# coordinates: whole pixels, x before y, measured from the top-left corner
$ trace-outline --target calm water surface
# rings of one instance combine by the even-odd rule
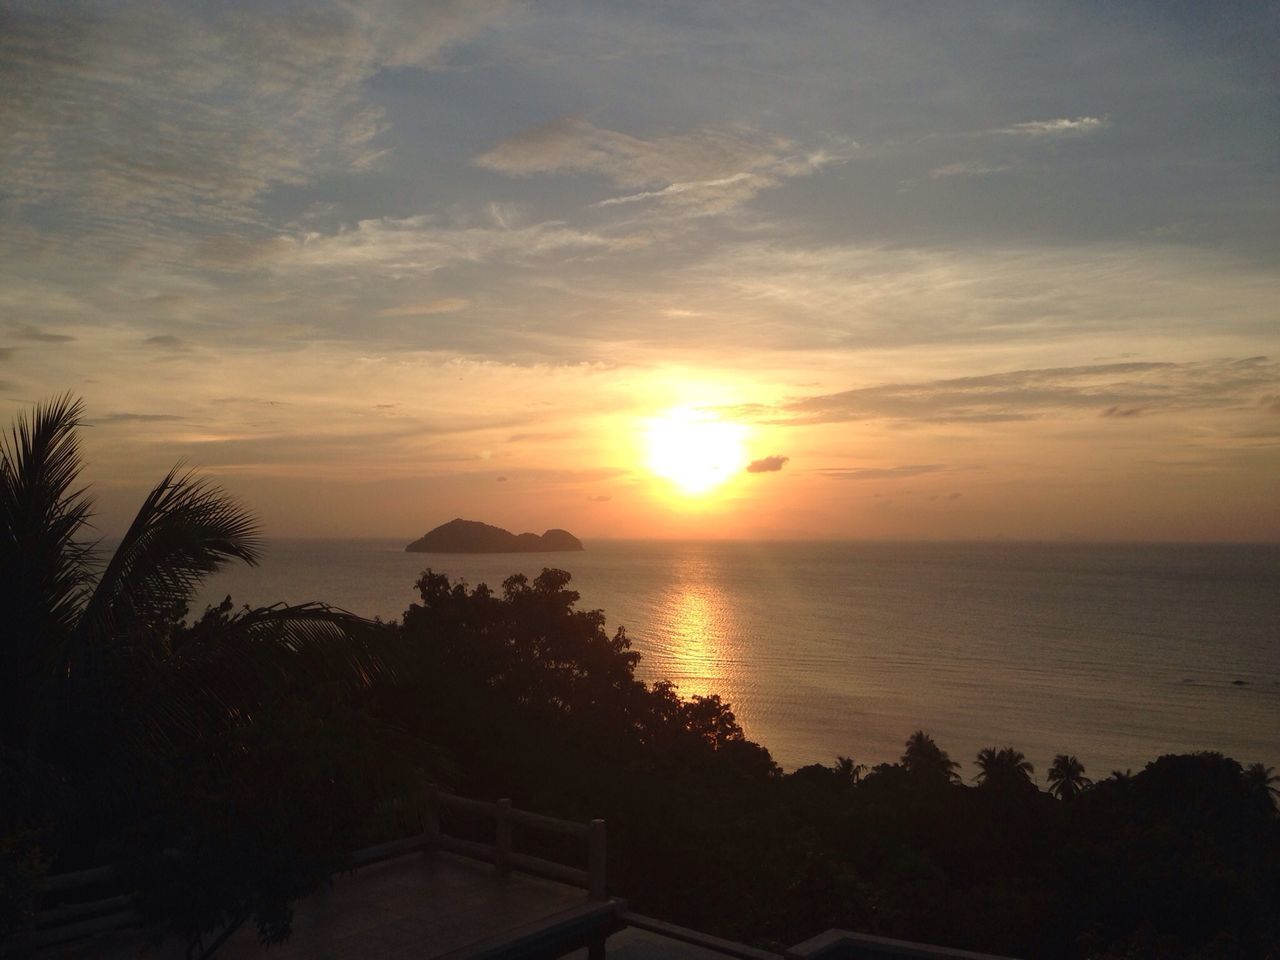
[[[764,743],[786,768],[847,755],[867,764],[896,758],[910,732],[923,727],[972,774],[972,758],[981,747],[1010,744],[1026,752],[1041,775],[1056,752],[1076,753],[1094,777],[1141,766],[1161,753],[1210,749],[1280,767],[1280,545],[1133,545],[645,542],[595,541],[582,553],[507,555],[405,554],[402,541],[272,541],[259,569],[236,568],[211,581],[202,599],[208,603],[226,594],[249,604],[320,599],[368,616],[396,619],[415,598],[414,579],[425,568],[496,588],[514,571],[534,576],[546,565],[569,570],[583,607],[605,609],[611,627],[625,624],[647,679],[670,678],[685,695],[717,692],[730,701],[749,736]]]

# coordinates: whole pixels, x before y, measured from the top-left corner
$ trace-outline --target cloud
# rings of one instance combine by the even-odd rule
[[[880,468],[824,469],[817,471],[822,475],[831,479],[842,480],[867,480],[898,479],[918,476],[943,470],[945,466],[941,464],[919,464]]]
[[[1035,139],[1080,136],[1099,132],[1111,125],[1109,117],[1080,116],[1075,118],[1058,118],[1017,123],[988,131],[994,134],[1026,137]]]
[[[501,475],[495,478],[496,482],[502,483],[504,482],[508,482],[508,477],[504,475]]]
[[[285,252],[287,248],[287,240],[280,237],[253,237],[222,233],[201,239],[196,243],[191,258],[196,264],[217,269],[233,270],[246,267],[254,267]]]
[[[1124,407],[1117,405],[1113,405],[1104,409],[1100,416],[1104,418],[1131,418],[1136,417],[1142,414],[1144,408],[1138,407]]]
[[[16,352],[16,348],[8,347],[0,347],[0,362],[4,362],[10,360]]]
[[[75,340],[74,336],[56,333],[38,328],[32,325],[14,325],[12,335],[16,339],[48,343],[56,343],[71,342]]]
[[[985,176],[1008,171],[1012,167],[1007,164],[989,164],[978,162],[959,162],[936,167],[931,170],[929,174],[930,179],[939,179],[960,176]]]
[[[107,414],[94,418],[95,422],[104,424],[115,423],[150,422],[180,422],[186,419],[180,416],[168,414],[138,413],[134,412],[117,412]]]
[[[512,443],[535,441],[561,440],[575,436],[576,432],[569,430],[562,431],[529,431],[512,434],[507,438],[507,442]]]
[[[608,502],[612,500],[612,495],[594,495],[588,497],[588,500],[592,502]]]
[[[617,314],[635,313],[642,302],[654,342],[685,342],[699,336],[710,343],[818,350],[901,348],[916,345],[932,349],[944,344],[1067,342],[1086,337],[1126,344],[1125,334],[1181,337],[1201,334],[1204,316],[1230,316],[1228,335],[1250,333],[1245,349],[1256,351],[1254,332],[1273,327],[1280,288],[1275,271],[1245,266],[1229,257],[1187,247],[1091,244],[1075,247],[951,245],[870,245],[806,243],[756,236],[699,252],[652,279],[652,286],[627,290],[628,303],[617,302]],[[661,310],[674,306],[700,313],[697,325],[662,316]],[[631,339],[642,339],[646,332],[637,325]]]
[[[379,311],[379,316],[390,317],[439,315],[458,312],[467,308],[471,304],[468,300],[460,298],[443,298],[426,302],[402,304]]]
[[[790,458],[786,456],[776,455],[773,455],[752,461],[746,468],[746,472],[751,473],[777,472],[782,470],[783,466],[788,462]]]
[[[367,170],[383,152],[374,142],[387,123],[384,111],[368,99],[365,85],[382,67],[438,67],[442,51],[471,37],[512,9],[504,2],[443,3],[375,2],[362,5],[335,0],[296,7],[206,8],[196,13],[163,3],[127,2],[105,5],[58,5],[43,13],[40,5],[4,13],[0,36],[0,128],[18,135],[0,138],[0,160],[9,202],[57,208],[89,229],[143,242],[165,232],[188,232],[200,225],[261,224],[256,202],[273,186],[306,184],[324,172]]]
[[[477,166],[514,176],[559,173],[584,173],[602,176],[619,187],[647,189],[597,202],[599,207],[655,201],[667,206],[694,208],[703,213],[724,211],[787,179],[810,175],[832,164],[847,160],[857,145],[846,141],[835,151],[818,150],[802,151],[791,141],[754,134],[707,129],[679,135],[646,139],[597,126],[582,118],[569,115],[512,136],[474,159]]]
[[[491,262],[526,263],[554,254],[564,255],[613,249],[620,242],[595,233],[574,229],[561,222],[547,222],[516,229],[448,226],[424,215],[402,218],[379,218],[359,221],[354,227],[329,234],[312,232],[296,235],[288,240],[286,249],[264,265],[280,274],[308,270],[351,270],[396,279],[438,269],[450,264]],[[431,301],[437,314],[455,312],[456,301]]]
[[[289,406],[293,405],[288,401],[276,400],[246,396],[241,397],[233,396],[212,397],[209,402],[214,405],[240,405],[258,407],[266,407]]]
[[[191,343],[185,339],[172,335],[162,334],[146,337],[143,342],[146,346],[173,351],[187,351],[193,348]]]
[[[826,395],[794,399],[777,408],[755,411],[754,418],[792,424],[827,423],[877,419],[940,423],[979,423],[1039,419],[1051,416],[1079,416],[1102,407],[1104,416],[1133,416],[1138,411],[1153,413],[1197,409],[1247,408],[1255,405],[1260,391],[1280,385],[1280,364],[1266,358],[1251,358],[1247,361],[1223,360],[1188,362],[1129,362],[1040,369],[1026,369],[988,375],[870,386]]]

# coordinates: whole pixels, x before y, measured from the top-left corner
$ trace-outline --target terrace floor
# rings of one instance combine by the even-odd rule
[[[255,929],[246,924],[216,951],[217,960],[354,960],[358,958],[430,958],[491,952],[496,942],[518,935],[548,930],[614,909],[611,903],[590,903],[583,889],[518,873],[499,879],[489,864],[440,851],[428,857],[413,854],[382,862],[336,878],[330,887],[297,903],[292,935],[285,944],[268,948],[258,945]],[[152,947],[135,932],[78,942],[58,950],[43,951],[41,957],[79,958],[181,958],[186,950],[174,941]]]

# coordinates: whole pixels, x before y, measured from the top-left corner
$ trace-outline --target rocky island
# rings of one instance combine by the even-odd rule
[[[550,529],[540,536],[533,533],[514,534],[507,530],[480,522],[456,518],[435,528],[405,547],[406,552],[477,553],[508,553],[581,551],[585,548],[580,540],[563,529]]]

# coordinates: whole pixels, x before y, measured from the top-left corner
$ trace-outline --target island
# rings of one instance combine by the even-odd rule
[[[579,539],[564,529],[549,529],[540,536],[533,533],[513,534],[508,530],[477,521],[456,518],[435,528],[406,546],[406,552],[477,553],[512,553],[581,551],[585,548]]]

